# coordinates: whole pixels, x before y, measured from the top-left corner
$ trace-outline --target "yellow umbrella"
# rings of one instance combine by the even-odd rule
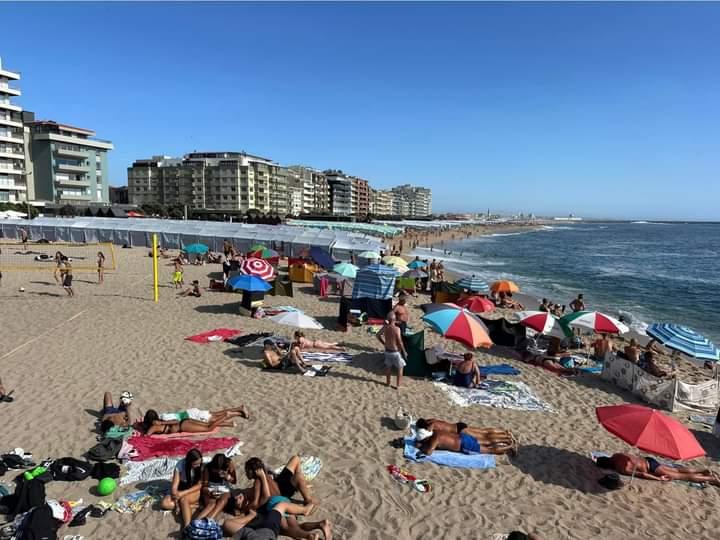
[[[492,283],[490,288],[492,292],[497,293],[501,292],[510,293],[518,292],[520,289],[517,284],[512,281],[508,280],[500,280]]]
[[[408,262],[400,257],[396,256],[389,256],[389,255],[382,258],[383,262],[387,265],[399,267],[407,267]]]

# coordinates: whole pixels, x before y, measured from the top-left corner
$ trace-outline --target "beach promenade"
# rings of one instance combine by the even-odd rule
[[[118,271],[106,274],[104,286],[96,285],[96,275],[75,273],[75,298],[68,298],[49,272],[5,272],[0,291],[0,374],[7,390],[14,389],[14,403],[0,403],[2,452],[19,446],[39,459],[80,456],[97,442],[94,425],[104,392],[132,391],[139,409],[178,410],[191,406],[209,410],[243,403],[249,408],[253,418],[220,432],[243,440],[242,455],[234,458],[242,487],[248,486],[241,469],[246,459],[257,455],[272,467],[279,467],[294,453],[318,456],[324,465],[311,487],[321,504],[314,517],[331,520],[337,539],[490,539],[516,529],[537,533],[541,539],[661,539],[713,538],[720,527],[718,488],[697,489],[681,483],[638,481],[618,492],[608,492],[596,483],[603,473],[590,461],[590,451],[627,452],[630,448],[599,426],[594,413],[597,406],[634,402],[634,398],[590,375],[567,379],[503,356],[496,350],[476,354],[481,364],[509,363],[521,370],[520,377],[554,412],[512,410],[479,406],[463,408],[451,404],[446,394],[428,380],[406,378],[400,391],[385,387],[379,342],[362,327],[343,335],[330,330],[305,331],[310,338],[341,342],[358,353],[350,365],[335,365],[325,378],[261,371],[259,348],[240,348],[228,343],[195,344],[183,338],[217,328],[236,328],[246,334],[263,331],[291,336],[293,328],[237,315],[238,294],[206,291],[201,298],[178,297],[170,282],[172,266],[161,266],[160,303],[152,303],[151,261],[145,248],[117,249]],[[447,468],[428,463],[407,465],[413,475],[431,481],[432,492],[424,494],[396,482],[386,471],[387,464],[403,465],[402,451],[389,444],[402,433],[391,428],[392,419],[400,405],[414,415],[512,430],[521,440],[518,458],[498,457],[496,469],[474,470]],[[133,516],[110,512],[101,518],[89,518],[85,526],[59,532],[103,540],[175,538],[180,527],[172,515],[148,508]],[[337,298],[319,299],[308,285],[296,285],[294,298],[266,296],[266,305],[294,305],[332,330],[338,313]],[[51,482],[47,487],[48,496],[93,502],[100,499],[90,492],[95,480],[74,483]],[[197,279],[203,287],[220,272],[220,265],[186,266],[185,283]],[[439,343],[459,353],[463,347],[426,329],[425,347]],[[414,307],[429,299],[410,299],[411,326],[420,330],[422,312]],[[720,456],[720,446],[707,437],[701,439],[713,456]],[[138,488],[126,485],[105,500],[111,501]],[[703,468],[717,464],[707,457],[692,463]],[[1,478],[8,485],[12,475]]]

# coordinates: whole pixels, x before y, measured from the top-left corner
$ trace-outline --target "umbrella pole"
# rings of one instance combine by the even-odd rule
[[[634,464],[633,471],[632,470],[631,478],[629,484],[632,485],[636,470],[637,466],[637,464]]]

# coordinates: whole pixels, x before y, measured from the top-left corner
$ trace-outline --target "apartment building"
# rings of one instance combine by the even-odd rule
[[[377,216],[388,216],[394,214],[393,209],[393,195],[391,191],[387,190],[381,190],[371,189],[370,200],[370,214]]]
[[[180,204],[195,208],[238,210],[244,211],[255,209],[263,212],[286,213],[288,206],[288,171],[269,159],[241,152],[193,152],[181,158],[172,158],[165,156],[155,156],[151,159],[137,160],[128,169],[129,202],[139,205],[151,203],[167,205]]]
[[[114,148],[110,141],[95,138],[96,133],[92,130],[59,123],[51,120],[26,121],[29,132],[29,157],[32,164],[32,173],[29,178],[34,188],[34,200],[66,204],[109,203],[108,152]]]
[[[368,181],[357,177],[352,177],[351,190],[352,214],[356,216],[365,216],[369,213],[370,207],[370,189]]]
[[[303,190],[302,207],[302,213],[326,213],[330,211],[330,187],[326,177],[322,171],[309,167],[298,165],[288,167],[291,177],[294,179],[295,185],[301,185]]]
[[[394,187],[391,189],[393,200],[392,204],[393,210],[393,214],[408,217],[424,217],[431,214],[431,190],[427,188],[412,186],[408,184]]]
[[[13,83],[20,80],[20,73],[4,69],[0,58],[0,202],[23,202],[29,200],[27,180],[25,131],[22,116],[22,108],[13,102],[14,98],[19,97],[22,93]]]
[[[348,216],[353,213],[352,194],[352,177],[345,175],[342,171],[336,170],[328,170],[324,172],[330,188],[330,211],[333,215],[344,216]]]

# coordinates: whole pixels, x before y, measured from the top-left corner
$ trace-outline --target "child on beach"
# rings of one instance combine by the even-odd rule
[[[193,280],[191,288],[187,289],[179,295],[184,297],[188,296],[201,297],[202,295],[200,289],[198,280]]]
[[[184,283],[183,280],[183,265],[181,260],[179,257],[174,260],[174,264],[173,283],[176,289],[182,287]]]
[[[69,259],[66,256],[63,261],[64,267],[61,271],[62,281],[62,285],[65,290],[70,297],[74,297],[74,292],[72,286],[73,275],[72,272],[72,265]]]

